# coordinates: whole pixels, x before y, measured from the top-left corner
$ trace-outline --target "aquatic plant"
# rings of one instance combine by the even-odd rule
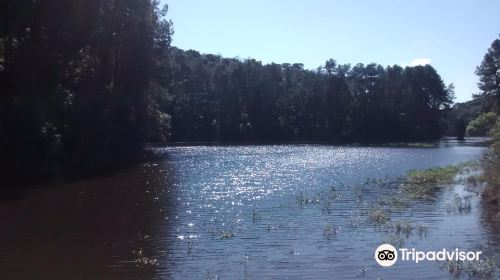
[[[187,249],[188,255],[191,255],[192,253],[193,246],[193,242],[192,240],[188,240],[187,245]]]
[[[147,257],[144,252],[142,248],[140,248],[136,250],[132,250],[132,252],[135,256],[135,262],[137,267],[141,269],[146,269],[146,268],[158,266],[159,262],[156,258]]]
[[[465,186],[469,188],[476,188],[482,185],[485,181],[485,176],[482,174],[474,174],[476,175],[471,175],[466,178],[465,181]]]
[[[324,201],[322,211],[323,213],[330,214],[332,213],[331,206],[331,202],[329,201]]]
[[[412,223],[409,221],[396,221],[394,222],[388,223],[384,226],[379,228],[381,231],[385,231],[386,233],[391,235],[395,237],[408,238],[416,233],[420,239],[426,237],[429,231],[429,227],[424,224]]]
[[[408,173],[408,179],[410,183],[417,184],[424,184],[422,185],[441,183],[452,183],[455,176],[463,167],[459,165],[450,165],[450,166],[431,168],[423,170],[410,170]]]
[[[390,215],[387,211],[380,207],[376,207],[369,210],[368,213],[369,220],[373,223],[377,225],[382,225],[387,223],[390,219]]]
[[[450,274],[452,276],[455,278],[459,278],[462,273],[463,269],[463,262],[458,260],[446,260],[442,266],[442,267],[446,268]]]
[[[324,228],[324,233],[322,234],[326,237],[325,238],[329,239],[340,234],[340,228],[332,225],[330,224],[326,224]]]
[[[472,208],[471,204],[471,200],[472,196],[470,195],[461,196],[457,194],[456,193],[454,198],[451,202],[447,204],[447,212],[450,213],[467,214],[471,212]]]
[[[391,209],[400,211],[405,209],[408,207],[409,201],[408,199],[400,196],[394,196],[387,198],[378,201],[379,205],[384,206],[389,206]]]
[[[422,170],[410,170],[407,175],[403,180],[401,186],[409,198],[420,199],[430,198],[434,192],[442,188],[460,180],[466,181],[479,166],[478,161],[469,161],[464,163],[442,167],[430,168]]]
[[[429,227],[427,225],[419,224],[418,224],[416,228],[417,228],[418,235],[420,239],[425,238],[423,237],[427,237],[429,231]]]
[[[301,207],[302,207],[309,204],[316,204],[320,203],[321,194],[316,197],[309,197],[305,195],[301,192],[299,196],[296,197],[297,205]]]
[[[236,235],[231,231],[221,231],[219,238],[222,240],[226,239],[230,239],[234,237]]]
[[[208,271],[207,272],[205,279],[206,280],[219,280],[219,276],[216,274],[212,273]]]
[[[485,258],[474,261],[469,262],[467,266],[466,267],[466,272],[471,276],[479,277],[484,278],[493,278],[495,271],[496,264],[495,263],[494,259],[487,257],[485,257]]]
[[[362,224],[363,224],[364,220],[363,216],[357,211],[353,211],[351,215],[348,220],[348,224],[352,227],[357,227]]]
[[[259,221],[261,218],[261,216],[257,213],[255,209],[253,209],[252,217],[252,221],[255,222]]]
[[[465,273],[470,277],[476,278],[487,279],[492,279],[495,273],[496,265],[494,259],[489,257],[483,257],[476,261],[447,260],[446,260],[442,266],[447,269],[450,274],[456,279],[461,277]]]
[[[363,267],[359,269],[356,275],[356,277],[365,277],[367,270],[368,270],[367,267]]]
[[[411,223],[406,221],[401,221],[403,222],[396,222],[395,225],[395,230],[396,234],[401,235],[401,234],[407,236],[405,237],[409,237],[415,227]]]
[[[383,242],[384,243],[390,244],[397,248],[403,247],[405,243],[405,241],[404,237],[394,234],[390,234],[392,235],[387,236]]]

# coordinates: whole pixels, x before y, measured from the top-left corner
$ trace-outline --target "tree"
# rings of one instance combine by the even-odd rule
[[[466,128],[466,134],[470,136],[488,136],[498,120],[497,114],[493,112],[488,112],[480,115],[476,118],[469,122],[468,126]]]
[[[67,170],[101,170],[122,162],[129,162],[141,154],[143,143],[151,137],[167,134],[169,118],[159,103],[165,94],[169,78],[159,74],[166,60],[164,56],[170,43],[171,23],[164,18],[167,9],[159,10],[157,1],[142,0],[90,1],[73,0],[63,1],[52,0],[34,1],[22,0],[18,1],[6,0],[1,3],[0,38],[0,115],[2,119],[0,126],[0,163],[2,170],[15,176],[16,172],[51,173]]]
[[[490,48],[487,51],[480,66],[477,67],[476,72],[479,77],[479,81],[478,86],[481,91],[481,95],[488,97],[492,97],[496,99],[499,106],[500,104],[500,39],[495,39],[492,43]]]

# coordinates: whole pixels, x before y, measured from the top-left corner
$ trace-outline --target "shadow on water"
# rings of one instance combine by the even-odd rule
[[[446,187],[429,200],[415,201],[399,199],[399,181],[391,181],[409,170],[448,165],[478,158],[486,149],[454,142],[435,148],[359,147],[310,145],[157,147],[155,152],[165,153],[161,161],[146,162],[128,171],[110,176],[55,185],[34,190],[16,199],[0,201],[0,249],[0,279],[216,279],[220,278],[239,279],[287,278],[313,279],[362,277],[391,279],[409,274],[422,279],[449,277],[448,273],[434,263],[410,264],[400,263],[389,269],[378,267],[373,258],[373,250],[384,241],[425,249],[436,248],[468,248],[489,238],[493,250],[500,247],[498,238],[489,233],[495,233],[478,225],[477,197],[472,199],[471,211],[455,213],[448,205],[464,193]]]
[[[111,176],[51,185],[34,190],[24,191],[15,196],[5,198],[0,203],[0,247],[3,251],[0,255],[0,279],[150,279],[155,277],[157,268],[167,251],[163,243],[159,242],[161,233],[168,224],[164,223],[166,216],[175,209],[173,189],[164,187],[171,185],[172,171],[167,161],[160,163],[144,163],[125,173],[117,173]]]
[[[84,181],[97,181],[100,179],[105,179],[113,175],[124,173],[133,173],[138,166],[144,163],[153,162],[157,162],[168,159],[168,155],[164,153],[153,152],[150,148],[146,148],[143,154],[131,161],[118,161],[104,165],[100,165],[92,167],[88,166],[84,168],[67,169],[54,167],[51,171],[40,172],[30,169],[17,170],[8,174],[0,173],[0,181],[3,185],[0,185],[0,201],[6,201],[20,199],[40,189],[56,188],[63,187]]]

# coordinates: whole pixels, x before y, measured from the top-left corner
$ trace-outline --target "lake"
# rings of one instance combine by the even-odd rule
[[[467,192],[462,184],[440,190],[432,199],[412,201],[403,210],[391,212],[391,221],[407,222],[426,229],[397,234],[368,222],[368,213],[376,203],[398,192],[398,183],[389,183],[411,170],[455,164],[480,158],[487,150],[477,141],[459,141],[447,140],[438,143],[437,148],[409,148],[317,145],[169,146],[152,148],[162,159],[158,161],[144,163],[128,170],[108,176],[66,183],[51,184],[35,190],[11,195],[0,201],[0,279],[300,279],[377,278],[404,279],[413,278],[440,279],[449,277],[449,271],[440,262],[398,263],[389,268],[380,267],[374,260],[375,248],[382,243],[399,242],[406,247],[422,250],[446,249],[482,250],[486,256],[496,256],[500,261],[500,234],[486,222],[479,196],[470,191],[471,210],[464,213],[449,210],[453,201]]]

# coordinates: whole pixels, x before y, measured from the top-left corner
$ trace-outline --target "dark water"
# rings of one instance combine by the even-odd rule
[[[500,251],[500,236],[484,220],[479,196],[471,197],[471,212],[463,213],[450,212],[450,202],[464,191],[462,186],[450,187],[436,194],[434,199],[409,203],[409,208],[392,213],[392,220],[424,225],[428,230],[423,234],[410,234],[401,238],[379,229],[367,221],[368,211],[375,202],[396,192],[395,187],[376,184],[370,179],[383,178],[389,179],[406,174],[408,170],[453,164],[479,158],[487,150],[472,143],[447,141],[436,148],[404,148],[348,147],[316,145],[226,146],[193,146],[156,148],[163,156],[161,161],[141,165],[132,170],[107,177],[52,186],[0,201],[0,279],[314,279],[365,278],[406,279],[411,278],[440,279],[449,277],[448,271],[436,263],[398,263],[390,268],[379,267],[373,259],[374,249],[385,241],[401,240],[406,247],[414,247],[422,250],[447,248],[480,249],[493,256]]]

